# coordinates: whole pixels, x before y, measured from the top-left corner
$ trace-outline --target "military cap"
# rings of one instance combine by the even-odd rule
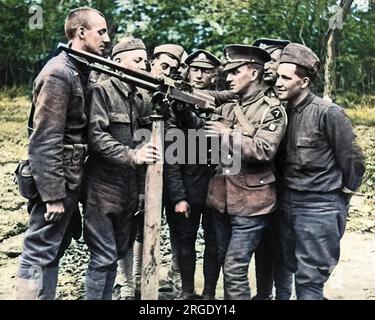
[[[253,46],[260,47],[260,48],[265,50],[270,54],[276,50],[279,49],[283,50],[285,46],[287,46],[290,42],[289,40],[277,39],[262,38],[255,40],[252,45]]]
[[[320,61],[317,55],[309,48],[301,44],[295,43],[289,43],[284,49],[281,58],[280,63],[290,63],[298,65],[306,68],[315,74],[319,72],[320,66]]]
[[[181,60],[181,59],[184,52],[184,48],[182,46],[174,44],[164,44],[154,48],[153,56],[155,57],[157,55],[163,53],[170,54],[177,59],[180,64]]]
[[[218,67],[221,63],[219,59],[215,56],[209,52],[205,50],[199,49],[190,54],[186,59],[185,62],[188,66],[204,68],[208,69],[212,69]]]
[[[258,47],[246,45],[236,44],[227,45],[224,49],[224,54],[226,58],[226,62],[223,70],[226,71],[236,68],[242,65],[250,63],[257,64],[264,66],[264,63],[271,60],[271,58],[268,52]]]
[[[122,39],[113,47],[112,52],[112,58],[116,55],[122,52],[134,50],[146,50],[146,48],[142,40],[138,38],[128,37],[126,37]]]

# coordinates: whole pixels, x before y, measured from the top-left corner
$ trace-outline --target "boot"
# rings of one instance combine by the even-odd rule
[[[96,271],[98,270],[88,268],[86,275],[86,281],[85,294],[86,300],[102,300],[103,298],[104,289],[106,285],[107,277],[108,272]]]
[[[17,277],[15,286],[16,292],[16,300],[37,300],[38,296],[38,281],[40,280],[32,279],[25,279]]]
[[[118,261],[119,269],[119,273],[116,280],[117,284],[120,288],[120,300],[133,300],[135,295],[134,291],[133,272],[133,248],[130,248],[124,258]]]
[[[55,298],[57,284],[58,276],[58,266],[53,266],[55,267],[44,268],[42,272],[42,278],[41,280],[42,284],[41,288],[38,293],[38,299],[41,300],[54,300]]]

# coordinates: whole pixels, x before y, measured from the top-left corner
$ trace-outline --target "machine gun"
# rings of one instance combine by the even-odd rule
[[[162,96],[164,102],[171,101],[177,101],[187,106],[209,113],[215,111],[215,98],[201,90],[193,89],[189,83],[181,80],[176,80],[166,77],[154,77],[151,73],[144,71],[125,68],[119,64],[113,61],[85,51],[73,49],[66,44],[60,43],[59,42],[58,49],[65,51],[67,54],[81,58],[80,60],[93,70],[118,78],[119,80],[146,90],[153,94],[157,93],[158,97]]]

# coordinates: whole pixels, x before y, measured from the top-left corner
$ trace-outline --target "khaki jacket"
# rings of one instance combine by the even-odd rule
[[[217,112],[223,119],[222,121],[233,129],[239,129],[241,133],[240,146],[236,146],[241,149],[241,168],[239,174],[231,175],[230,168],[219,166],[216,174],[209,183],[207,201],[208,205],[221,213],[226,212],[231,215],[250,216],[267,214],[273,211],[276,206],[275,178],[272,163],[278,147],[286,129],[287,121],[286,114],[275,94],[269,94],[268,90],[262,91],[245,101],[236,100],[222,105]],[[235,113],[234,108],[237,104],[240,107],[249,125],[246,129],[242,126]],[[231,150],[236,150],[235,145],[236,141],[229,141]]]

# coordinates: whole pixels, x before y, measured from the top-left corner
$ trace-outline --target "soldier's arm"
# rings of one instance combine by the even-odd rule
[[[365,160],[364,155],[355,138],[356,138],[351,124],[341,107],[333,105],[333,106],[328,107],[324,115],[325,125],[325,129],[328,137],[329,143],[334,153],[336,161],[337,161],[342,171],[344,187],[351,191],[356,191],[359,187],[362,181],[363,176],[365,172]]]
[[[235,100],[239,98],[238,96],[231,91],[229,90],[215,91],[217,90],[207,90],[206,92],[215,98],[215,102],[216,106],[219,106],[231,100]]]
[[[174,164],[170,164],[170,160],[169,162],[168,159],[165,159],[164,168],[164,180],[166,184],[168,195],[173,205],[173,206],[177,203],[182,200],[187,200],[186,189],[183,181],[182,170],[182,165],[178,164],[179,163]],[[170,145],[176,142],[177,136],[173,140],[168,138],[174,136],[173,131],[175,130],[179,130],[177,127],[173,126],[168,129],[166,134],[165,149],[167,151]],[[168,152],[165,152],[166,156],[168,156]],[[186,146],[181,146],[184,148]]]
[[[200,129],[205,127],[206,121],[211,120],[217,120],[221,118],[222,106],[215,108],[215,113],[208,114],[204,115],[201,115],[197,112],[191,110],[187,108],[179,110],[175,110],[174,112],[176,117],[176,121],[178,122],[181,127],[189,129]]]
[[[89,108],[89,124],[88,133],[89,147],[91,152],[98,154],[109,162],[111,162],[117,165],[130,165],[135,166],[135,150],[122,144],[118,140],[114,139],[108,130],[110,121],[108,109],[108,98],[103,89],[99,86],[94,86],[89,92],[87,101]]]
[[[68,70],[66,68],[62,70],[52,70],[39,80],[35,81],[34,92],[34,101],[35,111],[33,124],[34,129],[29,141],[29,157],[33,175],[39,193],[43,202],[48,202],[60,200],[66,197],[65,182],[63,163],[63,147],[66,116],[69,101],[72,92]]]

